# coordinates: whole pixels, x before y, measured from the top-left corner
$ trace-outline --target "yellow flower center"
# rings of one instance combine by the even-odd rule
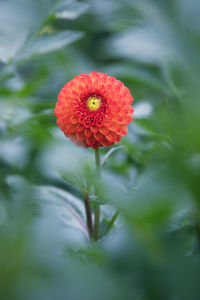
[[[101,104],[101,99],[100,99],[96,97],[89,97],[87,100],[86,104],[90,111],[97,110],[98,110]]]

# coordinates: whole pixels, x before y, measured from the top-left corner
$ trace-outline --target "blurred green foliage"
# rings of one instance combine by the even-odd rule
[[[200,300],[200,295],[200,132],[200,87],[199,83],[200,73],[200,4],[198,0],[123,0],[92,0],[84,1],[62,0],[0,0],[0,7],[0,296],[2,300],[43,300],[47,299],[94,300],[102,299],[115,300]],[[76,147],[66,139],[57,127],[53,111],[58,93],[63,85],[77,74],[99,71],[115,76],[128,86],[135,99],[134,106],[135,111],[133,123],[129,127],[129,134],[112,149],[102,149],[101,154],[104,167],[101,183],[93,175],[94,151]],[[102,233],[114,212],[119,209],[120,215],[109,234],[91,246],[88,241],[82,193],[86,183],[96,184],[102,213],[101,226]],[[96,201],[91,193],[91,198]]]

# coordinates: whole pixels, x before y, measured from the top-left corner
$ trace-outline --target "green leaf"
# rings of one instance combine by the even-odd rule
[[[81,178],[77,176],[74,175],[76,174],[67,174],[59,171],[59,174],[62,178],[63,179],[74,186],[78,188],[82,191],[84,191],[86,188],[86,186],[82,180],[81,182]]]
[[[82,34],[65,31],[62,33],[54,33],[49,36],[36,37],[41,30],[43,26],[48,20],[55,8],[55,1],[51,0],[42,0],[44,1],[37,0],[33,1],[29,0],[12,0],[8,1],[4,0],[0,2],[0,18],[1,22],[0,33],[0,60],[6,64],[16,56],[23,58],[22,52],[24,52],[24,57],[26,58],[34,54],[40,54],[59,49],[72,42],[81,36]],[[57,6],[57,14],[61,13],[59,9],[66,5],[66,1],[59,2],[59,6]],[[84,4],[79,6],[79,13],[73,14],[78,16],[81,12],[80,7],[83,9]],[[73,13],[72,9],[71,15]]]
[[[45,34],[36,38],[31,41],[30,42],[18,58],[18,60],[25,59],[38,55],[44,54],[53,51],[58,50],[75,41],[82,37],[84,35],[80,32],[65,30],[67,31],[48,33],[50,34]]]
[[[125,148],[122,146],[116,146],[118,147],[114,147],[109,150],[103,157],[101,161],[101,165],[104,166],[106,163],[108,159],[111,155],[112,153],[119,149]]]
[[[0,33],[0,59],[6,63],[16,55],[24,45],[29,37],[38,30],[44,20],[48,15],[48,11],[47,0],[42,3],[38,0],[34,1],[15,0],[6,1],[4,0],[0,2],[0,18],[1,22]]]
[[[53,14],[56,18],[67,19],[71,19],[71,20],[75,19],[85,12],[89,9],[89,5],[86,3],[71,1],[66,0],[58,3],[53,12]]]
[[[76,229],[80,230],[88,237],[87,229],[85,224],[84,215],[84,207],[82,201],[78,198],[66,191],[62,190],[62,189],[51,186],[39,186],[41,187],[36,187],[36,190],[39,196],[40,200],[44,200],[44,211],[46,211],[47,207],[52,206],[54,207],[53,211],[55,211],[57,206],[58,212],[58,218],[63,219],[64,223],[68,226],[67,227]]]

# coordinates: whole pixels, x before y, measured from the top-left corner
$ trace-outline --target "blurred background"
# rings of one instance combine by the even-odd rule
[[[196,0],[92,0],[84,1],[62,0],[0,0],[0,292],[2,300],[51,300],[55,299],[86,300],[100,299],[117,300],[200,300],[200,295],[200,132],[200,56],[200,2]],[[109,234],[93,245],[88,243],[81,189],[84,177],[92,181],[91,171],[94,164],[93,150],[75,147],[57,127],[53,111],[57,95],[64,84],[77,75],[91,71],[104,72],[124,82],[134,97],[134,121],[129,126],[128,135],[112,149],[101,149],[101,155],[105,166],[102,176],[103,183],[98,185],[102,211],[101,228],[102,234],[113,212],[119,209],[120,215]]]

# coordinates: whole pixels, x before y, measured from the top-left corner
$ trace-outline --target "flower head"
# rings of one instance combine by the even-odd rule
[[[103,73],[92,72],[88,75],[86,74],[82,74],[76,77],[64,85],[58,96],[58,101],[55,108],[55,114],[57,117],[57,124],[68,138],[78,145],[86,147],[98,148],[102,146],[110,146],[121,140],[121,136],[125,136],[128,131],[127,124],[131,122],[133,118],[133,109],[131,105],[133,99],[128,88],[120,81],[115,78]]]

